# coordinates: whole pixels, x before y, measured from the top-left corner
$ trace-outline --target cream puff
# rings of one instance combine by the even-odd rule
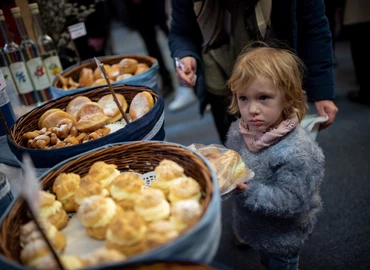
[[[158,189],[150,188],[148,189],[144,189],[138,196],[135,200],[134,209],[137,213],[141,215],[147,222],[150,222],[168,218],[170,213],[170,206],[165,197],[164,193]]]
[[[124,261],[126,260],[126,256],[118,251],[113,249],[109,249],[104,247],[105,248],[101,248],[97,249],[91,253],[86,256],[83,257],[84,261],[85,261],[87,266],[93,266],[116,262]]]
[[[114,217],[124,211],[110,198],[96,195],[87,198],[82,201],[82,203],[78,209],[77,214],[85,229],[88,235],[94,238],[99,239],[105,239],[107,228]]]
[[[66,211],[62,208],[62,203],[57,200],[56,201],[55,195],[44,191],[39,191],[40,197],[40,208],[39,215],[41,218],[45,218],[49,220],[51,224],[52,224],[59,230],[63,229],[67,224],[68,222],[68,217]]]
[[[59,251],[63,250],[66,246],[66,237],[62,232],[58,231],[56,227],[50,223],[47,219],[39,219],[39,223],[43,231],[44,231],[48,238],[52,243],[55,249]],[[33,221],[29,221],[29,222],[25,224],[20,227],[20,246],[23,247],[37,239],[43,239],[42,235]]]
[[[118,169],[117,171],[117,166],[113,164],[108,164],[102,161],[98,161],[100,162],[95,162],[90,168],[88,174],[85,176],[90,180],[96,182],[98,182],[102,184],[104,188],[107,188],[116,177],[120,175],[120,171]]]
[[[108,189],[111,196],[120,207],[124,210],[134,210],[134,200],[140,193],[143,189],[145,184],[144,180],[138,174],[131,172],[126,172],[119,175],[113,180]]]
[[[80,181],[80,177],[78,174],[72,173],[61,173],[56,179],[53,185],[53,191],[56,195],[57,199],[62,203],[63,207],[67,212],[71,212],[75,211],[76,207],[74,196],[76,192],[79,187]]]
[[[99,99],[98,104],[99,104],[103,107],[104,111],[104,112],[108,117],[107,123],[112,123],[117,121],[121,119],[122,115],[112,95],[113,94],[109,94],[104,96]],[[116,94],[117,99],[122,108],[125,113],[127,111],[128,105],[126,100],[124,96],[120,94]]]
[[[173,181],[180,177],[185,176],[183,168],[175,162],[167,159],[163,159],[155,169],[156,176],[156,180],[152,182],[152,187],[154,188],[161,189],[167,197],[172,181]]]
[[[50,249],[46,243],[43,239],[37,239],[31,242],[30,242],[21,250],[20,254],[20,258],[22,262],[28,266],[32,267],[36,267],[41,259],[45,256],[46,256],[50,253]]]
[[[72,270],[83,269],[87,266],[86,262],[82,259],[76,256],[66,255],[60,255],[59,258],[62,264],[63,264],[63,268],[67,270]],[[50,254],[41,258],[35,266],[35,268],[45,270],[59,269],[59,267],[53,256]]]
[[[145,246],[146,250],[150,250],[156,247],[162,246],[163,245],[178,237],[179,235],[178,231],[176,230],[171,222],[163,220],[161,220],[152,223],[148,225],[148,229],[146,233],[145,240]]]
[[[85,176],[84,178],[81,179],[81,181],[79,187],[76,191],[74,197],[76,207],[75,209],[76,213],[78,209],[81,204],[82,204],[83,200],[87,198],[95,195],[99,195],[105,197],[109,196],[109,194],[108,190],[103,187],[101,183],[88,180]]]
[[[146,223],[142,217],[137,213],[133,211],[127,211],[123,214],[115,217],[109,225],[107,230],[106,239],[106,247],[110,249],[114,249],[128,256],[134,255],[144,251],[144,243],[145,235],[147,230]]]
[[[190,200],[188,199],[199,201],[201,197],[201,188],[198,182],[192,178],[184,176],[177,179],[177,180],[173,181],[170,187],[169,195],[168,197],[171,203],[174,203],[181,200]]]
[[[182,232],[193,225],[200,219],[202,212],[201,206],[200,206],[199,202],[198,202],[194,200],[182,200],[173,204],[171,208],[171,212],[170,221],[176,229],[180,232]]]

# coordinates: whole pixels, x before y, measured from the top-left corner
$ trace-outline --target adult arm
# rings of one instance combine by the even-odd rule
[[[314,102],[319,115],[328,114],[329,120],[320,127],[325,128],[331,124],[334,120],[338,110],[333,101],[335,97],[334,82],[332,39],[328,21],[325,15],[325,8],[322,0],[301,0],[297,1],[298,39],[298,54],[305,64],[307,68],[307,73],[305,79],[305,88],[307,92],[308,99]]]

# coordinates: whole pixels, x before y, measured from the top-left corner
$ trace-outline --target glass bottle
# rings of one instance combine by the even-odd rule
[[[16,23],[19,34],[22,40],[20,46],[20,47],[25,59],[26,65],[34,87],[36,91],[39,102],[43,102],[47,101],[51,99],[51,95],[49,87],[50,83],[47,75],[38,49],[34,42],[29,38],[25,27],[24,22],[21,16],[20,10],[19,6],[11,9],[14,19]]]
[[[37,3],[28,4],[32,15],[35,28],[38,36],[37,41],[38,47],[46,69],[47,74],[51,83],[53,82],[57,74],[61,73],[63,71],[59,56],[57,50],[53,41],[51,37],[45,33],[45,32]]]
[[[3,49],[5,57],[9,65],[10,70],[15,82],[18,91],[18,95],[20,99],[24,105],[29,105],[36,104],[37,100],[32,82],[27,70],[22,53],[18,45],[14,42],[13,38],[5,21],[2,10],[0,10],[0,30],[3,40],[5,44]]]
[[[10,99],[11,104],[13,108],[19,107],[21,104],[18,96],[18,92],[15,85],[6,58],[2,50],[2,48],[0,48],[0,69],[2,73],[6,83],[6,90],[8,95]]]
[[[0,136],[7,135],[6,129],[10,130],[11,126],[13,125],[15,121],[15,117],[6,88],[7,88],[5,79],[3,74],[1,70],[0,71],[0,111],[1,115],[0,128]]]

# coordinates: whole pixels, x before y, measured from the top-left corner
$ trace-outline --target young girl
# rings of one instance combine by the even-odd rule
[[[260,47],[251,50],[238,58],[231,77],[228,83],[233,95],[229,111],[241,117],[230,126],[226,146],[239,152],[245,162],[255,173],[255,177],[247,184],[239,184],[237,187],[239,191],[234,197],[233,214],[233,224],[236,238],[251,246],[259,252],[262,264],[269,269],[298,269],[299,252],[311,233],[316,220],[316,216],[321,207],[321,199],[319,193],[319,188],[324,175],[324,155],[317,143],[311,140],[299,124],[306,112],[307,106],[305,94],[302,88],[301,70],[303,66],[297,57],[285,50],[265,47]]]

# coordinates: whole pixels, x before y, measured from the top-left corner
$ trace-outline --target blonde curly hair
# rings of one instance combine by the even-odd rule
[[[271,79],[275,87],[281,90],[283,95],[284,101],[291,105],[283,111],[284,120],[295,112],[300,122],[305,115],[308,107],[305,92],[302,88],[302,79],[305,68],[303,63],[298,57],[288,50],[268,47],[251,47],[246,50],[246,53],[240,55],[235,63],[232,74],[227,83],[232,92],[231,102],[229,106],[229,112],[236,115],[240,114],[236,93],[238,90],[245,89],[256,79],[261,77]]]

